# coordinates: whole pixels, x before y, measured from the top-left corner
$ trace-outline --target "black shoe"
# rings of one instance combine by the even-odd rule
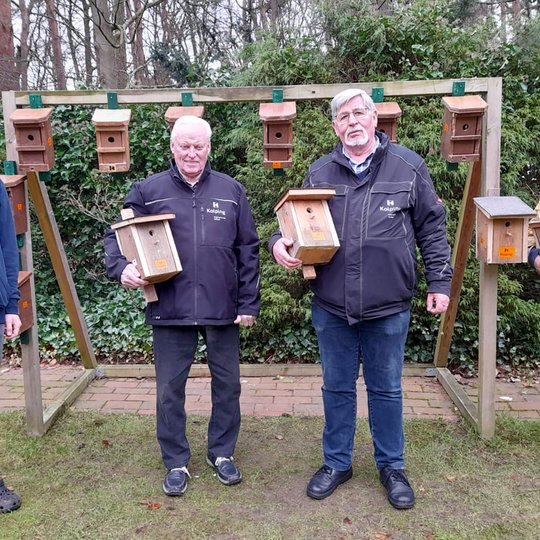
[[[188,478],[190,476],[186,466],[183,467],[170,469],[166,475],[163,484],[163,490],[166,495],[171,496],[178,496],[184,494],[187,488]]]
[[[327,466],[328,465],[323,465],[313,476],[307,486],[307,495],[312,498],[321,500],[332,494],[339,485],[349,480],[352,476],[353,472],[352,467],[344,471],[340,471]]]
[[[0,478],[0,513],[8,513],[18,509],[21,505],[21,501],[18,495],[13,491],[9,489],[5,486],[4,481]]]
[[[415,496],[403,469],[393,469],[390,467],[385,467],[380,472],[380,480],[387,492],[387,497],[392,506],[397,509],[408,509],[413,507],[415,503]]]
[[[240,471],[233,461],[233,457],[218,457],[213,459],[207,456],[206,460],[209,465],[215,469],[219,481],[228,486],[240,483],[242,479],[242,475]]]

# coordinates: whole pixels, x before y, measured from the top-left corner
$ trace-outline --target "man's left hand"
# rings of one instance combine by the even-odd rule
[[[427,311],[433,314],[439,314],[443,313],[447,310],[449,303],[449,298],[447,295],[439,293],[428,293],[427,298]]]
[[[256,317],[251,315],[238,315],[235,320],[233,324],[239,324],[246,327],[250,327],[251,326],[255,323]]]

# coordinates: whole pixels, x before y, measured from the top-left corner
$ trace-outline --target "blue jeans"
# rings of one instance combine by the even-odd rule
[[[323,381],[322,391],[325,419],[323,438],[324,464],[338,470],[347,470],[352,464],[357,411],[357,389],[356,384],[359,373],[360,357],[363,365],[363,373],[367,391],[369,424],[374,447],[374,459],[379,470],[385,467],[404,468],[404,441],[402,411],[402,392],[401,381],[405,344],[409,327],[410,311],[408,310],[389,316],[360,322],[350,327],[347,321],[313,304],[312,309],[312,321],[317,334],[321,358]]]

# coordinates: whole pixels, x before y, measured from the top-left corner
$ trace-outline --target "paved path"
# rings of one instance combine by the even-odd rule
[[[292,415],[322,416],[321,377],[256,377],[242,378],[241,412],[245,415],[268,416]],[[153,379],[105,378],[93,381],[71,407],[77,410],[92,410],[106,412],[135,412],[141,414],[155,414],[155,383]],[[459,416],[459,412],[436,379],[431,377],[405,377],[403,382],[404,390],[404,416],[410,418],[440,418],[454,422]],[[516,382],[497,382],[497,410],[515,417],[540,420],[540,383]],[[25,407],[22,368],[9,368],[0,366],[0,411],[19,410]],[[73,367],[55,367],[41,369],[42,395],[45,406],[59,397],[64,389],[81,374],[81,369]],[[186,409],[188,413],[207,415],[210,411],[210,378],[189,378],[187,385]],[[358,417],[366,417],[367,411],[364,381],[360,379],[358,383],[359,393]],[[478,392],[477,381],[471,380],[463,388],[474,401]]]

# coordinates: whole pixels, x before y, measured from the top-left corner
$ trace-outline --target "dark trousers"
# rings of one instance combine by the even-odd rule
[[[207,344],[207,356],[211,377],[211,389],[212,409],[208,429],[208,453],[211,458],[233,456],[240,428],[240,407],[239,328],[235,324],[221,326],[153,326],[154,355],[157,390],[157,438],[160,446],[164,464],[167,469],[185,466],[189,461],[191,454],[186,435],[185,391],[188,376],[197,346],[199,331]]]

